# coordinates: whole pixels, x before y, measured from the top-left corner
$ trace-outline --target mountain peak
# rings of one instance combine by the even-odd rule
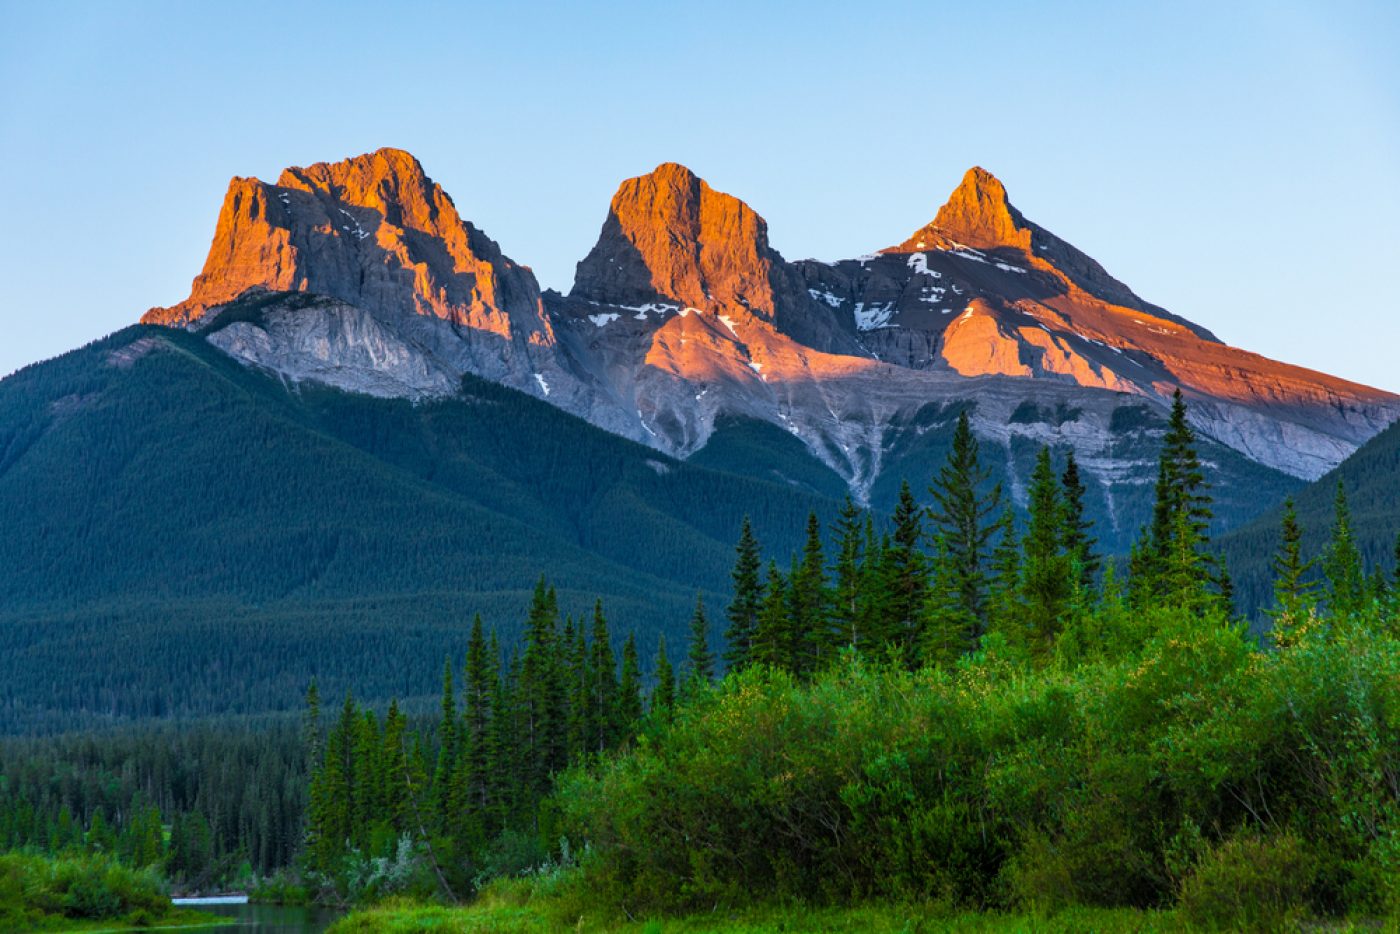
[[[206,262],[185,301],[171,307],[153,309],[142,318],[147,323],[189,326],[250,290],[311,292],[377,311],[429,316],[508,336],[519,326],[532,333],[547,328],[539,316],[538,287],[531,272],[511,262],[494,242],[460,216],[450,196],[426,174],[416,157],[401,149],[385,148],[339,161],[283,169],[275,186],[253,178],[234,178],[229,185]]]
[[[937,213],[932,225],[947,236],[964,244],[980,248],[1010,247],[1029,248],[1029,231],[1021,214],[1010,204],[1004,184],[991,173],[975,165],[966,172],[961,182]]]
[[[578,266],[571,296],[594,302],[628,305],[663,299],[698,307],[731,304],[773,311],[773,300],[768,279],[773,257],[767,238],[766,222],[739,198],[714,190],[686,166],[667,161],[646,174],[623,181],[614,195],[597,244]]]

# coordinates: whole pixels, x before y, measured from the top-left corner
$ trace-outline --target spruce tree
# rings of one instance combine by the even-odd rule
[[[1302,529],[1298,521],[1294,501],[1291,496],[1285,500],[1281,529],[1282,542],[1279,551],[1272,559],[1274,607],[1270,612],[1273,622],[1273,637],[1276,644],[1283,646],[1293,643],[1295,629],[1304,622],[1315,595],[1316,584],[1307,578],[1316,561],[1302,559]]]
[[[794,642],[794,669],[801,674],[815,672],[824,661],[829,650],[830,638],[828,617],[830,597],[825,574],[825,562],[819,520],[814,512],[808,515],[805,541],[801,559],[790,580],[790,601],[792,609],[792,627]]]
[[[1029,515],[1026,535],[1022,541],[1023,556],[1020,594],[1030,648],[1033,654],[1046,655],[1063,626],[1071,598],[1073,560],[1064,550],[1066,512],[1061,496],[1061,488],[1053,471],[1048,447],[1041,447],[1032,475],[1029,492]]]
[[[848,495],[840,511],[836,527],[837,553],[832,569],[834,581],[831,596],[831,608],[833,636],[836,643],[854,649],[862,648],[862,641],[869,638],[863,627],[866,609],[864,595],[866,579],[863,566],[866,542],[862,512]]]
[[[1021,582],[1021,546],[1017,536],[1015,516],[1011,507],[1007,505],[998,524],[999,532],[991,557],[989,587],[988,630],[1002,633],[1010,643],[1024,646],[1027,640],[1024,624],[1024,610],[1020,600]]]
[[[985,622],[985,570],[986,548],[996,524],[993,518],[999,514],[1001,506],[1001,486],[993,485],[987,493],[982,492],[990,480],[990,471],[979,463],[979,445],[971,430],[966,410],[959,414],[950,454],[929,488],[935,504],[930,513],[935,532],[943,538],[963,607],[977,621],[975,635],[980,635]]]
[[[1362,559],[1352,532],[1350,511],[1343,482],[1339,477],[1334,502],[1334,520],[1331,539],[1324,558],[1324,569],[1329,585],[1329,603],[1333,617],[1340,619],[1360,612],[1365,605],[1367,597]]]
[[[753,636],[751,662],[777,668],[789,669],[792,656],[792,644],[788,615],[787,585],[775,562],[770,560],[767,573],[767,580],[757,625]]]
[[[1086,518],[1084,499],[1087,490],[1082,481],[1073,450],[1067,453],[1066,465],[1061,478],[1065,511],[1064,531],[1065,537],[1064,544],[1065,550],[1078,566],[1080,586],[1086,591],[1091,591],[1102,561],[1094,549],[1098,541],[1092,536],[1093,522]]]
[[[652,715],[668,719],[674,709],[676,688],[673,668],[667,656],[665,638],[663,634],[659,638],[655,674],[655,685],[652,691],[650,709]]]
[[[618,689],[616,660],[613,653],[608,625],[601,601],[595,601],[592,630],[591,661],[588,674],[591,687],[588,708],[592,722],[590,750],[600,753],[617,741],[617,722],[614,714]]]
[[[432,782],[433,815],[439,832],[443,832],[449,823],[452,793],[452,778],[456,770],[459,751],[457,737],[458,718],[451,659],[446,659],[444,663],[438,732],[439,747],[437,760]]]
[[[708,643],[708,621],[705,613],[702,595],[697,594],[695,607],[690,623],[690,638],[687,657],[689,667],[686,681],[689,689],[693,689],[698,686],[707,686],[711,684],[714,674],[714,658]]]
[[[634,635],[629,634],[623,648],[621,672],[615,710],[618,741],[622,742],[634,734],[643,712],[641,693],[641,675],[637,648]]]
[[[915,664],[920,652],[928,589],[928,568],[926,558],[919,546],[923,536],[922,511],[915,502],[909,485],[905,481],[901,486],[893,520],[894,526],[890,544],[885,548],[881,584],[885,597],[879,636],[909,665]],[[963,595],[961,569],[944,540],[953,579],[961,600]]]
[[[749,516],[744,516],[739,539],[736,548],[736,561],[730,576],[733,582],[733,598],[726,611],[728,626],[725,632],[726,648],[724,659],[729,670],[738,670],[749,664],[753,641],[763,600],[759,543],[753,533]]]
[[[470,805],[474,812],[483,815],[490,810],[490,769],[493,758],[491,724],[494,697],[496,690],[496,659],[490,652],[484,636],[482,620],[478,613],[474,618],[468,644],[465,671],[463,725],[463,739],[466,749],[468,765],[465,784]]]
[[[1213,582],[1208,530],[1211,517],[1211,500],[1203,469],[1195,449],[1195,436],[1187,420],[1187,411],[1181,391],[1174,391],[1171,414],[1160,457],[1152,523],[1147,541],[1140,546],[1137,571],[1147,576],[1140,593],[1174,604],[1198,609],[1209,602],[1206,586]]]
[[[961,570],[953,558],[942,535],[935,539],[931,566],[932,572],[920,623],[914,631],[917,641],[907,663],[940,666],[951,665],[972,647],[973,633],[977,627],[977,621],[964,604]]]

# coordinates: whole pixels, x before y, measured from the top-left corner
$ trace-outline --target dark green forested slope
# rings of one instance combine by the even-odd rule
[[[1395,564],[1396,529],[1400,527],[1400,422],[1395,423],[1355,452],[1332,472],[1294,494],[1299,521],[1303,528],[1303,557],[1320,559],[1329,537],[1338,482],[1343,482],[1352,518],[1352,530],[1368,568],[1389,569]],[[1281,506],[1276,506],[1258,518],[1222,537],[1222,544],[1234,575],[1240,607],[1250,612],[1270,606],[1272,573],[1270,563],[1280,543]],[[1318,567],[1314,576],[1321,577]]]
[[[734,537],[743,514],[794,539],[770,543],[779,553],[794,548],[807,512],[831,513],[834,503],[809,491],[678,463],[510,390],[472,381],[464,398],[418,405],[304,386],[290,391],[276,380],[244,369],[196,337],[163,329],[133,328],[0,382],[0,724],[7,729],[80,725],[90,713],[120,717],[270,709],[294,703],[314,672],[330,692],[351,681],[370,699],[432,690],[408,659],[460,651],[470,614],[479,610],[511,645],[534,579],[547,569],[566,610],[580,611],[602,596],[619,632],[637,630],[643,653],[652,652],[658,632],[681,633],[697,591],[726,587]]]

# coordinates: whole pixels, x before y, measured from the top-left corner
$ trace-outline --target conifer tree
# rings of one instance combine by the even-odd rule
[[[665,636],[660,635],[658,645],[658,651],[655,672],[655,686],[652,692],[650,710],[653,715],[669,718],[674,708],[676,687],[673,668],[667,656]]]
[[[934,529],[943,538],[963,606],[977,622],[976,635],[980,635],[985,622],[985,571],[986,547],[997,523],[989,518],[999,515],[1001,505],[1001,487],[996,483],[984,495],[982,491],[990,479],[990,471],[979,463],[979,445],[971,430],[967,413],[964,409],[959,416],[949,457],[938,473],[929,489],[935,504],[930,513]]]
[[[616,706],[617,742],[621,742],[632,736],[643,713],[641,694],[641,674],[638,654],[634,635],[629,634],[623,649],[621,671]]]
[[[490,770],[495,754],[491,747],[493,702],[496,691],[496,658],[486,644],[481,616],[477,613],[473,620],[467,651],[463,705],[463,735],[467,764],[465,779],[467,798],[474,813],[484,816],[490,809]]]
[[[799,675],[814,672],[823,661],[829,648],[828,606],[830,597],[825,576],[825,562],[819,520],[814,512],[809,514],[802,557],[790,577],[791,626],[793,635],[794,669]]]
[[[953,663],[971,648],[977,620],[967,608],[963,598],[961,569],[953,559],[943,536],[939,535],[935,540],[931,566],[932,572],[920,623],[913,631],[917,640],[908,662],[945,666]]]
[[[702,595],[697,594],[695,609],[690,622],[690,638],[687,657],[689,668],[686,685],[691,689],[700,685],[708,686],[712,682],[714,673],[714,658],[708,646],[708,621],[705,614]]]
[[[613,653],[608,625],[601,601],[595,603],[592,627],[591,661],[588,673],[590,685],[589,712],[592,722],[590,747],[592,751],[600,753],[617,741],[618,729],[615,713],[618,686],[616,661]]]
[[[881,641],[893,647],[907,664],[914,664],[920,651],[928,588],[928,568],[925,556],[918,546],[923,538],[922,511],[915,502],[906,481],[901,487],[893,519],[894,527],[890,543],[884,550],[883,572],[881,586],[885,593],[884,614],[879,633]],[[954,583],[959,594],[963,594],[961,573],[965,569],[960,567],[944,539]]]
[[[1331,539],[1324,558],[1324,570],[1328,581],[1330,610],[1335,618],[1341,618],[1360,612],[1363,608],[1367,598],[1363,565],[1351,528],[1351,517],[1343,481],[1339,477],[1334,502],[1334,520]]]
[[[432,781],[432,793],[433,817],[440,833],[446,832],[451,817],[452,779],[456,769],[459,753],[457,735],[458,718],[452,664],[449,657],[444,663],[438,732],[439,743],[437,760]]]
[[[734,596],[726,611],[728,626],[725,632],[726,650],[724,658],[729,670],[739,670],[749,663],[753,637],[758,625],[758,619],[763,600],[759,543],[753,533],[750,518],[746,515],[743,520],[736,550],[736,561],[731,574]]]
[[[1007,505],[998,524],[999,532],[991,557],[989,587],[988,628],[1003,633],[1011,644],[1025,645],[1027,636],[1024,627],[1024,613],[1020,598],[1021,584],[1021,547],[1017,536],[1015,516],[1011,507]]]
[[[837,553],[832,569],[834,581],[831,597],[831,605],[834,640],[839,644],[855,649],[861,648],[868,635],[864,630],[864,617],[867,611],[864,593],[866,580],[863,565],[866,555],[866,539],[862,512],[848,495],[840,511],[836,527]]]
[[[1092,536],[1093,522],[1086,518],[1084,499],[1086,490],[1081,478],[1073,450],[1067,453],[1066,467],[1061,477],[1065,511],[1064,531],[1065,535],[1064,548],[1078,566],[1080,586],[1087,592],[1091,589],[1101,565],[1101,560],[1094,549],[1098,541]]]
[[[770,560],[767,573],[767,581],[758,622],[752,641],[752,662],[786,670],[790,668],[792,655],[792,642],[789,629],[787,585],[775,562]]]
[[[1065,512],[1060,486],[1053,471],[1048,447],[1041,447],[1032,475],[1029,492],[1029,515],[1027,531],[1022,543],[1023,557],[1020,597],[1024,608],[1029,647],[1034,654],[1046,654],[1063,625],[1071,594],[1073,561],[1063,548],[1065,540]]]
[[[1174,392],[1171,414],[1160,457],[1152,524],[1146,541],[1139,545],[1135,570],[1146,578],[1134,583],[1142,597],[1155,597],[1176,605],[1198,608],[1208,603],[1206,585],[1212,582],[1212,560],[1208,552],[1211,499],[1203,470],[1195,449],[1195,436],[1188,423],[1186,405],[1179,389]]]
[[[1290,497],[1285,500],[1281,528],[1282,542],[1279,551],[1272,560],[1273,576],[1274,607],[1270,612],[1273,622],[1273,636],[1275,643],[1281,646],[1291,644],[1294,631],[1305,619],[1315,594],[1316,585],[1307,578],[1316,560],[1303,561],[1301,551],[1302,529],[1298,521],[1294,500]]]
[[[410,815],[407,797],[408,768],[405,740],[407,721],[398,706],[397,701],[393,700],[386,715],[382,737],[382,743],[380,755],[383,772],[382,786],[384,818],[398,835],[410,830]]]

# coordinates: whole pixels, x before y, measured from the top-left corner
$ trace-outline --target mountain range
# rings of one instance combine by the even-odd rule
[[[1007,465],[1011,492],[1019,498],[1026,452],[1046,442],[1073,448],[1090,479],[1114,543],[1135,531],[1142,513],[1137,489],[1152,481],[1153,458],[1130,454],[1139,434],[1156,432],[1168,398],[1179,387],[1226,478],[1256,488],[1261,467],[1274,474],[1269,489],[1320,476],[1400,415],[1400,397],[1278,362],[1222,344],[1209,331],[1141,299],[1091,258],[1020,214],[995,176],[971,168],[931,222],[887,249],[836,262],[788,261],[769,243],[766,223],[752,208],[673,163],[622,183],[567,295],[541,290],[532,273],[461,216],[452,200],[405,151],[387,149],[341,162],[286,169],[275,185],[241,177],[230,184],[204,268],[184,303],[147,312],[144,322],[188,327],[235,358],[297,382],[312,381],[372,395],[418,399],[452,396],[466,373],[524,391],[605,429],[682,459],[693,455],[733,420],[756,420],[790,433],[864,503],[888,504],[900,479],[928,474],[922,438],[970,406],[974,429]],[[235,300],[263,292],[270,296],[252,311]]]
[[[679,642],[698,591],[718,617],[740,518],[751,514],[768,553],[785,562],[810,510],[829,521],[846,494],[884,514],[907,479],[919,495],[946,455],[956,417],[966,411],[992,471],[1020,506],[1036,450],[1074,451],[1088,483],[1087,507],[1104,551],[1124,552],[1149,513],[1158,449],[1172,392],[1184,393],[1214,487],[1218,532],[1273,520],[1266,511],[1334,468],[1400,415],[1400,397],[1229,347],[1205,328],[1143,300],[1086,254],[1024,217],[992,174],[971,168],[930,223],[885,248],[836,262],[784,259],[755,210],[673,163],[621,184],[567,295],[549,290],[468,219],[408,152],[388,148],[341,162],[286,169],[274,184],[238,177],[229,184],[206,262],[185,300],[99,342],[0,381],[0,633],[0,729],[51,729],[95,718],[260,710],[292,705],[312,673],[384,697],[432,691],[416,681],[424,652],[458,653],[469,615],[479,610],[510,639],[537,574],[548,570],[570,612],[586,613],[599,595],[649,659],[661,634]]]

